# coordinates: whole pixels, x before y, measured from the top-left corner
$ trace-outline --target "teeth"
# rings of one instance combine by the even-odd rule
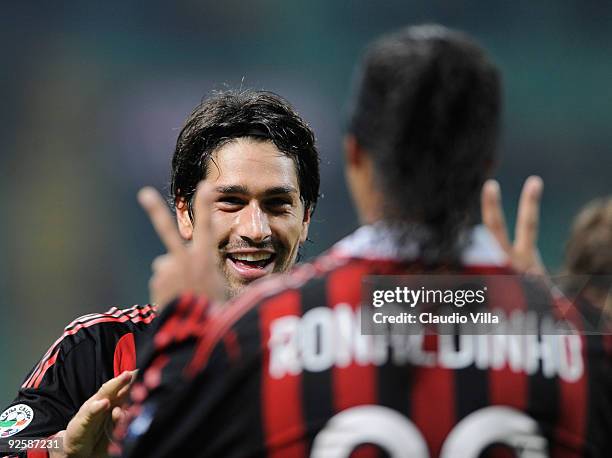
[[[260,261],[270,259],[273,255],[270,253],[235,253],[230,256],[236,260],[253,262]]]

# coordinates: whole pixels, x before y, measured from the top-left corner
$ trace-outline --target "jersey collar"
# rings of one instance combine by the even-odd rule
[[[414,260],[419,256],[420,246],[418,234],[413,237],[403,238],[402,243],[397,242],[400,240],[399,231],[388,226],[383,222],[378,222],[371,225],[362,226],[352,233],[335,244],[332,249],[334,254],[346,257],[385,260]],[[461,263],[467,266],[476,265],[505,266],[509,265],[509,259],[492,235],[484,225],[476,225],[469,230],[468,235],[469,239],[461,254]]]

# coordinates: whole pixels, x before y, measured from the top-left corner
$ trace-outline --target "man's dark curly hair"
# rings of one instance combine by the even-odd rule
[[[424,225],[431,237],[427,243],[430,255],[434,258],[456,256],[459,236],[477,210],[481,187],[494,161],[501,107],[501,85],[498,70],[482,49],[465,35],[436,25],[409,27],[379,39],[368,48],[358,73],[356,91],[350,115],[348,130],[373,159],[378,189],[384,192],[385,200],[384,216],[388,222],[413,222]]]
[[[171,193],[175,203],[184,199],[191,206],[198,182],[206,177],[212,154],[221,147],[236,138],[244,137],[273,142],[276,147],[294,161],[298,180],[300,196],[304,203],[306,211],[312,212],[315,208],[319,193],[320,180],[319,171],[319,158],[314,135],[311,129],[285,99],[271,92],[248,90],[227,90],[213,93],[207,98],[191,113],[178,137],[172,162],[171,183]]]

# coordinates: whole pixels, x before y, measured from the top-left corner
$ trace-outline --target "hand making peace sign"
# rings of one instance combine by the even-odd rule
[[[542,262],[537,245],[539,222],[540,204],[543,187],[542,179],[537,176],[531,176],[525,181],[520,197],[515,228],[515,239],[512,245],[509,239],[507,228],[501,203],[501,193],[499,183],[495,180],[491,179],[484,183],[481,195],[481,204],[482,220],[509,258],[512,266],[519,272],[540,275],[546,274],[546,270]]]
[[[138,200],[147,213],[156,231],[168,252],[156,258],[152,265],[153,274],[149,282],[150,300],[161,308],[183,293],[191,292],[197,295],[204,295],[211,300],[222,300],[224,296],[224,281],[216,264],[214,255],[216,248],[213,243],[211,214],[214,195],[212,186],[203,181],[198,185],[194,200],[194,237],[191,243],[185,244],[178,231],[174,217],[158,191],[150,187],[142,188],[138,194]]]

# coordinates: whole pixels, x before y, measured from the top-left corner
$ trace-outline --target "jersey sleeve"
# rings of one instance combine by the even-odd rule
[[[23,438],[47,438],[64,429],[69,421],[76,413],[82,404],[97,391],[98,384],[95,343],[89,340],[83,340],[73,346],[68,347],[64,346],[60,347],[55,354],[43,359],[43,365],[37,364],[29,374],[15,399],[3,412],[0,417],[0,456],[8,451],[8,440]],[[27,385],[28,379],[37,377],[37,373],[41,373],[46,364],[48,367],[36,385]]]
[[[24,379],[17,396],[9,406],[0,413],[0,457],[7,456],[8,441],[22,438],[41,439],[50,437],[64,429],[85,401],[95,394],[103,383],[124,371],[135,369],[136,346],[143,343],[149,336],[150,324],[156,316],[155,309],[150,306],[136,306],[125,310],[113,308],[104,313],[86,315],[75,320],[66,327],[63,334],[49,349]],[[45,456],[36,451],[14,456]]]

